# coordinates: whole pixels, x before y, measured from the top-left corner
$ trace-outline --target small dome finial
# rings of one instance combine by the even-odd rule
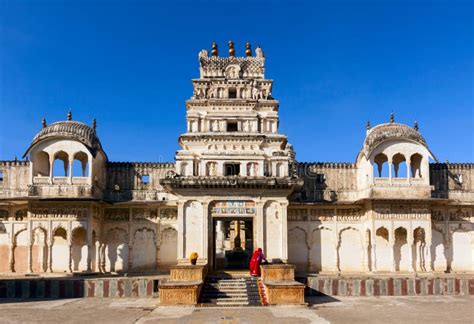
[[[67,115],[67,120],[70,121],[72,120],[72,113],[70,110]]]
[[[216,42],[214,42],[216,41],[212,42],[212,46],[211,53],[212,56],[217,57],[218,55],[218,47]]]
[[[419,125],[417,121],[416,120],[414,124],[414,128],[417,132],[419,129]]]
[[[229,51],[229,57],[235,57],[235,51],[234,44],[232,40],[231,39],[228,43]]]
[[[366,129],[369,130],[371,129],[371,124],[369,119],[366,124]]]
[[[394,123],[395,121],[395,119],[393,111],[390,113],[390,123]]]
[[[95,132],[97,127],[97,122],[96,118],[93,118],[92,127]]]
[[[43,116],[42,121],[42,128],[46,128],[47,127],[47,123],[45,118]]]
[[[245,53],[247,57],[251,57],[252,55],[251,45],[248,41],[245,46],[246,48]]]

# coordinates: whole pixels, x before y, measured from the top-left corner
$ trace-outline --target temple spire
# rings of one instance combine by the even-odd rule
[[[67,115],[67,120],[70,121],[72,120],[72,113],[70,110]]]
[[[235,57],[235,51],[234,44],[232,40],[231,39],[228,43],[229,49],[229,57]]]
[[[248,41],[245,46],[246,48],[245,53],[247,57],[251,57],[252,56],[252,52],[250,43]]]
[[[213,42],[212,44],[211,55],[215,57],[219,56],[218,55],[218,47],[216,42]]]

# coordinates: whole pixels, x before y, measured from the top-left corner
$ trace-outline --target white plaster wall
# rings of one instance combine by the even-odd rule
[[[107,234],[107,243],[105,251],[106,265],[106,269],[109,271],[115,271],[115,272],[128,270],[128,259],[129,255],[128,240],[128,236],[125,230],[115,228],[117,229],[111,229]]]
[[[308,249],[307,245],[306,232],[302,229],[298,227],[294,227],[288,230],[288,262],[296,266],[296,272],[307,272],[308,256]]]
[[[187,259],[192,252],[197,252],[200,258],[204,255],[203,250],[203,207],[201,203],[196,201],[191,201],[186,204],[184,208],[184,254]]]
[[[132,265],[134,271],[141,270],[152,270],[156,269],[156,245],[155,232],[151,229],[143,228],[136,231],[134,235],[134,240],[132,252]]]
[[[312,231],[312,241],[310,254],[311,258],[311,270],[316,272],[321,271],[334,271],[335,267],[335,263],[336,255],[334,240],[333,235],[333,231],[327,228],[319,228]]]
[[[363,257],[361,241],[361,236],[360,232],[356,229],[348,228],[341,231],[340,234],[339,261],[339,265],[341,272],[358,272],[362,271],[362,263]]]
[[[375,239],[376,249],[376,261],[377,271],[391,271],[391,266],[392,268],[393,261],[391,258],[391,248],[389,243],[386,239],[379,235],[376,235]]]
[[[177,242],[178,244],[177,235],[177,231],[173,228],[167,227],[169,228],[164,229],[161,235],[161,244],[159,248],[159,261],[158,265],[159,269],[165,270],[169,268],[170,265],[175,265],[177,262]]]
[[[464,231],[455,231],[452,235],[452,253],[453,257],[452,266],[452,270],[456,272],[472,271],[473,269],[472,251],[471,238],[472,232]]]

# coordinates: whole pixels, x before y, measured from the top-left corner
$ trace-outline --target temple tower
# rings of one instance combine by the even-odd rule
[[[201,257],[201,261],[214,267],[219,263],[216,254],[222,241],[221,228],[240,228],[240,224],[246,228],[245,242],[241,242],[242,237],[233,232],[231,236],[236,237],[233,246],[243,245],[247,250],[262,246],[270,260],[287,262],[286,216],[287,198],[299,182],[293,175],[294,153],[285,135],[279,133],[278,102],[272,95],[273,81],[265,78],[265,58],[261,48],[257,47],[253,56],[249,42],[245,47],[245,56],[237,58],[233,42],[228,43],[228,57],[219,56],[217,44],[213,43],[210,57],[207,50],[199,52],[200,77],[193,80],[193,95],[186,103],[187,131],[178,138],[181,149],[177,151],[175,173],[162,181],[163,185],[181,198],[178,208],[179,239],[178,244],[178,259],[184,262],[191,252],[197,252]]]

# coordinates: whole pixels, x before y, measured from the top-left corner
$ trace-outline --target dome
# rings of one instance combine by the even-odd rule
[[[95,129],[83,123],[76,121],[69,120],[67,121],[62,121],[54,123],[43,128],[34,138],[30,146],[24,155],[25,157],[33,147],[44,140],[55,138],[59,138],[75,140],[80,142],[86,146],[93,156],[96,156],[98,151],[103,151],[101,144],[96,134]]]
[[[374,149],[381,144],[386,141],[396,139],[400,140],[401,139],[420,144],[428,148],[425,140],[419,132],[414,128],[410,127],[406,125],[395,123],[388,123],[384,124],[378,125],[369,130],[365,139],[363,149],[363,153],[368,159]]]

